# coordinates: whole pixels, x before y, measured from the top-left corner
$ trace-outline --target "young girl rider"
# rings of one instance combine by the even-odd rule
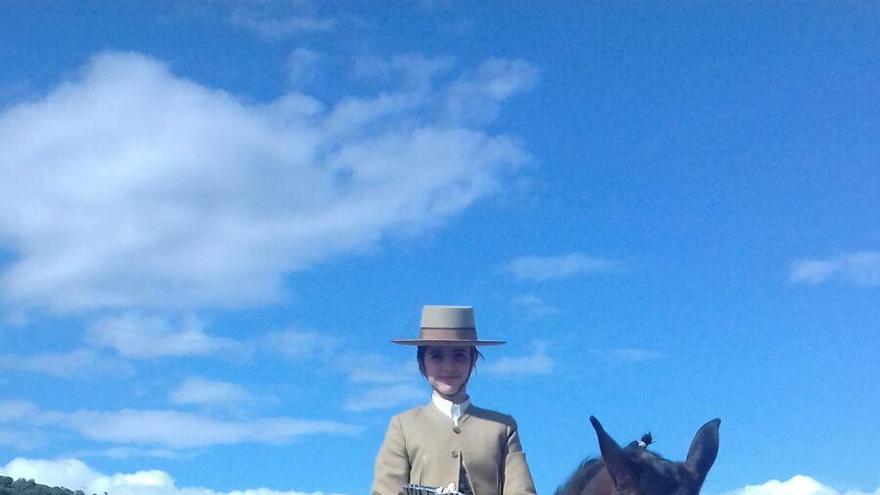
[[[516,423],[511,416],[478,407],[471,403],[466,388],[480,352],[476,346],[501,345],[503,341],[477,339],[473,308],[458,306],[424,306],[418,339],[394,339],[395,344],[418,346],[417,355],[419,369],[432,389],[431,401],[426,405],[404,411],[391,419],[383,442],[376,457],[371,495],[399,495],[405,492],[404,486],[412,484],[436,488],[447,494],[457,492],[467,495],[535,495],[535,489],[520,442]]]

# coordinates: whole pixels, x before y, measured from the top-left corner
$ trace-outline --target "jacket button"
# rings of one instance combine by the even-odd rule
[[[459,455],[457,451],[454,450],[450,452],[451,457],[454,458],[458,458],[458,454]]]
[[[459,434],[461,433],[461,429],[457,426],[453,428],[453,432],[457,434]]]

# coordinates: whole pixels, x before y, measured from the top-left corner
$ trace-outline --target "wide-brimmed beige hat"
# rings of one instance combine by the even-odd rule
[[[395,339],[391,341],[397,344],[417,346],[423,345],[442,346],[477,346],[500,345],[506,341],[494,340],[478,340],[476,332],[473,307],[467,306],[447,306],[425,305],[422,312],[418,339]]]

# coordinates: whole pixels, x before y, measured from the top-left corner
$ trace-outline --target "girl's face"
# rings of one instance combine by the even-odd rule
[[[441,395],[449,399],[460,393],[464,394],[465,390],[463,386],[469,377],[472,366],[472,348],[465,346],[455,347],[429,346],[426,350],[423,363],[427,380],[431,387]]]

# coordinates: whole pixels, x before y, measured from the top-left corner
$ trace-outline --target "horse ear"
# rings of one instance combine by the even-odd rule
[[[719,433],[720,419],[716,418],[706,423],[698,430],[693,439],[687,454],[686,460],[684,464],[687,469],[693,474],[700,484],[704,481],[717,456],[719,445]]]
[[[590,416],[590,421],[596,432],[600,448],[602,459],[614,483],[615,487],[620,488],[634,485],[638,479],[636,466],[624,455],[624,451],[608,433],[604,429],[601,424],[594,416]]]

